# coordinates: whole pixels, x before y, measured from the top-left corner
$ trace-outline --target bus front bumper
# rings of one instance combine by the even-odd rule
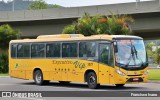
[[[115,79],[115,84],[132,84],[143,83],[147,83],[148,81],[148,75],[143,75],[141,76],[119,76],[119,78],[117,79]]]

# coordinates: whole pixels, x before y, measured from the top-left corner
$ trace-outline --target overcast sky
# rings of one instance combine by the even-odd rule
[[[108,4],[123,3],[132,2],[136,2],[136,0],[43,0],[50,4],[56,4],[66,7],[71,7],[82,6],[97,5]],[[139,0],[142,1],[155,1],[153,0]],[[6,1],[8,0],[4,0]]]
[[[48,3],[58,4],[66,7],[84,6],[93,5],[95,5],[108,4],[123,3],[132,2],[136,2],[136,0],[44,0]],[[143,1],[151,1],[149,0],[140,0]]]

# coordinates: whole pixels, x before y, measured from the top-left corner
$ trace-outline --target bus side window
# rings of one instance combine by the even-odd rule
[[[84,57],[82,58],[91,57],[95,57],[96,55],[96,43],[94,42],[80,42],[79,47],[79,57]]]
[[[22,44],[18,44],[17,49],[17,57],[23,57],[23,45]]]
[[[63,43],[62,46],[62,57],[77,57],[77,50],[78,46],[77,43]]]
[[[23,57],[28,58],[30,57],[30,44],[25,44],[23,47],[23,51],[24,53],[23,52]]]
[[[45,56],[45,44],[32,44],[31,49],[31,57],[34,57],[39,58],[37,57],[42,58]]]
[[[12,44],[11,47],[11,57],[14,58],[16,57],[17,49],[16,51],[17,47],[17,44]]]
[[[99,61],[102,63],[113,67],[114,65],[113,54],[113,50],[111,44],[107,44],[103,43],[101,45],[100,43],[99,54]]]
[[[29,58],[30,56],[30,44],[18,44],[17,47],[17,58]]]
[[[60,57],[60,43],[49,43],[51,44],[47,44],[46,47],[46,57]]]
[[[113,52],[113,46],[111,44],[110,48],[110,52],[109,65],[112,67],[114,67],[114,63]]]
[[[100,59],[99,57],[101,63],[107,64],[108,66],[109,62],[109,45],[107,44],[100,44],[100,51],[99,55]]]

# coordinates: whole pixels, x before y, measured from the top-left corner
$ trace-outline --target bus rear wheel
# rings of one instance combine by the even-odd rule
[[[35,84],[40,85],[44,85],[49,83],[49,80],[43,80],[43,75],[41,71],[40,70],[36,70],[34,73],[34,80]]]
[[[87,76],[87,83],[89,88],[94,89],[95,89],[99,86],[101,85],[97,84],[97,77],[95,73],[93,72],[89,72]]]

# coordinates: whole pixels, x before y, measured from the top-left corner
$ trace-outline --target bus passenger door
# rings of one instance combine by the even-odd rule
[[[99,83],[102,84],[109,84],[109,63],[110,49],[110,44],[108,43],[100,43],[99,46]]]

